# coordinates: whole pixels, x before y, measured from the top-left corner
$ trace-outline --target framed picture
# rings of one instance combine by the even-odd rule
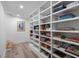
[[[21,32],[24,31],[25,31],[25,21],[17,21],[17,31]]]

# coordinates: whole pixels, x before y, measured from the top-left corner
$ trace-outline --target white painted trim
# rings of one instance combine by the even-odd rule
[[[5,58],[6,50],[5,48],[4,51],[1,57],[1,58]]]

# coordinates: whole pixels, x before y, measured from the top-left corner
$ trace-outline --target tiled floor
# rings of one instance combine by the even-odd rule
[[[38,58],[32,51],[30,48],[28,43],[22,43],[18,44],[14,45],[14,46],[11,50],[7,50],[5,57],[6,58]]]

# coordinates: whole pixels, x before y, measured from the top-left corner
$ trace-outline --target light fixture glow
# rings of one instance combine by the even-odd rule
[[[20,7],[22,10],[24,6],[22,5],[20,5]]]
[[[21,15],[17,14],[18,17]]]

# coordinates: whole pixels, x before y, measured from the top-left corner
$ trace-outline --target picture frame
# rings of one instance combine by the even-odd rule
[[[17,30],[18,32],[22,32],[25,31],[25,21],[17,21]]]

